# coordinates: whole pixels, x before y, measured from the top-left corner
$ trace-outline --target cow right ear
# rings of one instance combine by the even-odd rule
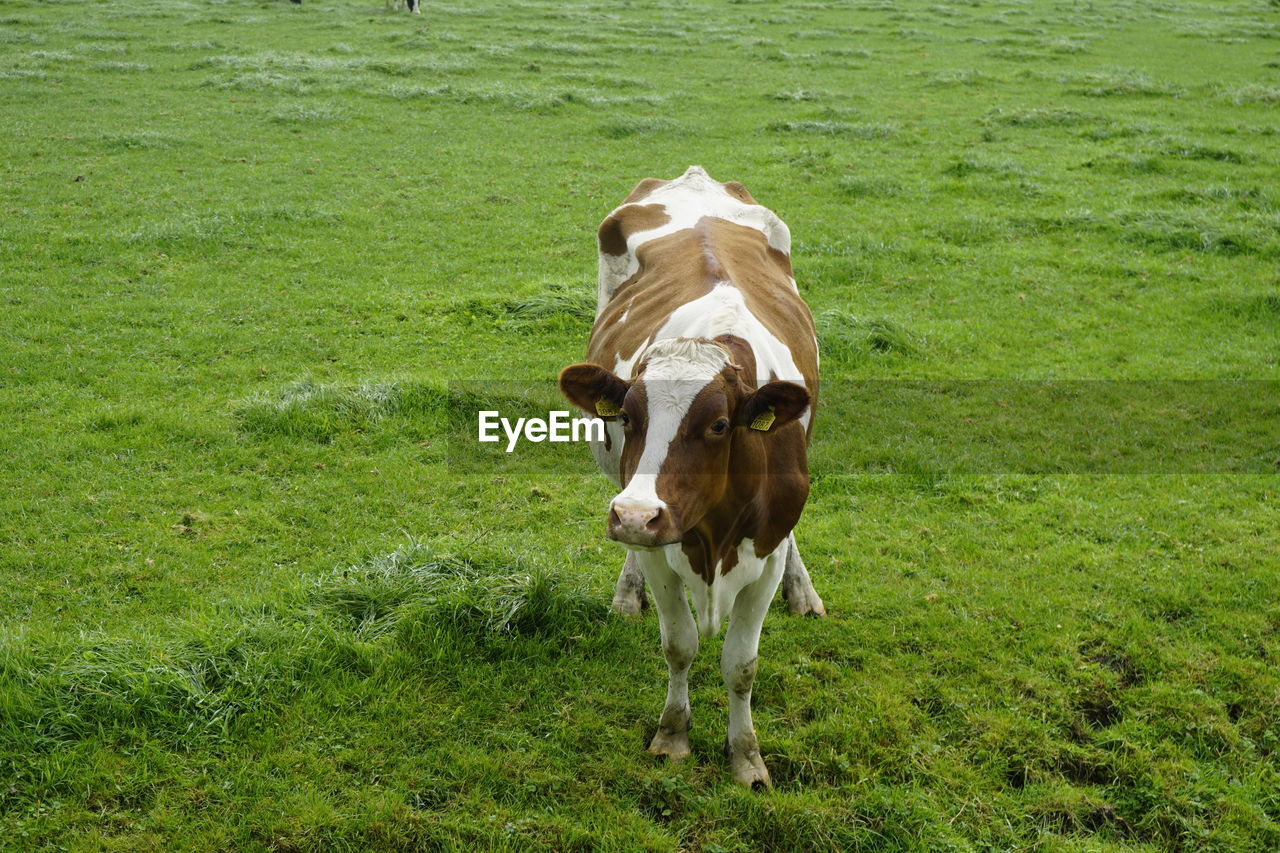
[[[600,365],[585,363],[568,366],[560,372],[558,382],[561,392],[569,401],[589,415],[609,420],[617,418],[630,385]]]

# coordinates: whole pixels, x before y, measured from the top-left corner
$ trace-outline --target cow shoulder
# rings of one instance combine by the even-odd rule
[[[599,249],[602,254],[618,256],[627,254],[628,238],[633,234],[658,228],[671,220],[663,204],[636,204],[632,203],[623,205],[608,216],[601,224],[598,231]]]
[[[644,178],[637,184],[623,201],[622,205],[638,202],[642,200],[652,193],[655,189],[667,185],[670,181],[654,178]]]
[[[755,205],[759,204],[745,187],[744,185],[736,181],[723,182],[723,187],[728,194],[740,201],[746,204]]]

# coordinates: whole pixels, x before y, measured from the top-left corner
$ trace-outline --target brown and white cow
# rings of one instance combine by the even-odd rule
[[[591,445],[599,465],[621,489],[608,508],[607,534],[629,548],[615,593],[615,607],[633,613],[642,609],[646,580],[657,607],[669,677],[667,699],[649,752],[677,761],[689,755],[688,673],[701,637],[712,638],[729,616],[721,663],[730,703],[726,748],[735,780],[751,787],[770,785],[752,724],[750,702],[762,622],[781,580],[792,613],[824,614],[791,533],[806,501],[809,485],[806,454],[817,390],[818,355],[813,321],[791,275],[789,230],[776,215],[756,202],[741,184],[715,182],[701,167],[693,166],[675,180],[645,179],[601,224],[598,310],[585,363],[566,367],[559,376],[561,391],[578,407],[607,421],[605,441]]]

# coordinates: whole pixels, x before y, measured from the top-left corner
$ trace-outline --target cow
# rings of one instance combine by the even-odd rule
[[[607,422],[603,441],[590,444],[597,463],[620,490],[608,506],[606,535],[629,549],[615,588],[614,607],[635,614],[646,605],[645,583],[655,603],[669,676],[666,701],[648,752],[675,762],[690,756],[688,674],[701,638],[713,638],[728,617],[720,669],[729,692],[729,720],[725,748],[734,780],[753,789],[772,786],[751,721],[751,698],[762,622],[779,584],[793,614],[825,615],[792,534],[808,495],[807,449],[818,388],[818,354],[813,319],[792,277],[789,228],[737,182],[718,183],[701,166],[692,166],[676,180],[643,179],[600,225],[597,311],[585,362],[568,366],[559,375],[560,391],[578,408]]]

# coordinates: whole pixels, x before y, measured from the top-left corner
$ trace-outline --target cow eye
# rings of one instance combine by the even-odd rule
[[[720,419],[713,423],[710,427],[711,432],[716,435],[722,435],[728,430],[728,421],[724,419]]]
[[[628,415],[624,412],[619,412],[618,419],[621,425],[626,426],[630,423],[630,419]]]

